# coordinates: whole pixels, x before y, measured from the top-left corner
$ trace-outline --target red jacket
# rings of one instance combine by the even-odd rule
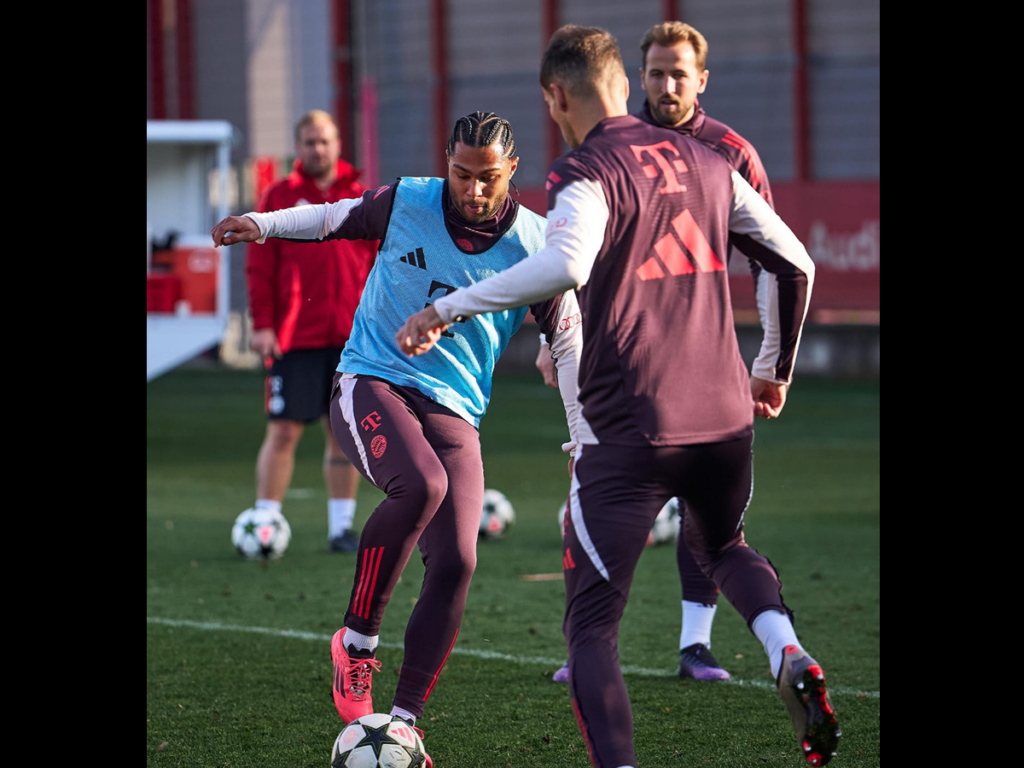
[[[255,329],[274,328],[282,351],[343,346],[351,333],[353,317],[365,283],[376,256],[378,242],[338,240],[310,243],[271,238],[264,244],[250,243],[247,250],[246,269],[250,308]],[[357,181],[359,173],[346,161],[338,160],[338,178],[326,193],[319,189],[312,178],[303,173],[297,159],[293,172],[268,188],[257,210],[263,212],[309,204],[322,204],[359,196],[366,188]]]

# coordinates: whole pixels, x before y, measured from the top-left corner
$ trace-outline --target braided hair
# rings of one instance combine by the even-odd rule
[[[511,123],[492,112],[483,113],[479,111],[458,119],[447,144],[447,152],[449,156],[453,154],[456,141],[460,142],[469,147],[486,147],[497,142],[501,144],[504,150],[502,159],[515,157],[515,145]]]

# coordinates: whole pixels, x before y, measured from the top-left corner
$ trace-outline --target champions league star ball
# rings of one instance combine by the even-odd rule
[[[680,531],[681,516],[678,498],[672,498],[660,511],[648,536],[646,545],[650,546],[677,541]],[[559,529],[564,538],[566,523],[566,510],[567,506],[564,501],[558,512]]]
[[[396,716],[376,713],[355,719],[341,731],[334,743],[331,756],[331,768],[422,768],[425,764],[425,751],[422,740],[416,732],[407,722]]]
[[[513,506],[505,495],[495,489],[486,489],[484,493],[483,508],[478,537],[488,539],[499,539],[506,535],[515,522],[515,514]]]
[[[235,520],[231,535],[232,543],[241,556],[249,560],[276,559],[281,557],[289,546],[291,532],[289,524],[280,512],[267,509],[250,508],[242,512]]]

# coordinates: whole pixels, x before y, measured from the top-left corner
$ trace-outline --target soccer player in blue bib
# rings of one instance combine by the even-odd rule
[[[448,178],[403,178],[351,200],[226,218],[211,231],[215,246],[282,236],[291,240],[380,239],[380,246],[337,369],[330,407],[332,428],[341,448],[368,480],[387,494],[362,531],[353,588],[342,628],[332,638],[334,702],[345,723],[374,711],[371,695],[372,672],[381,668],[374,656],[385,608],[413,548],[418,545],[425,565],[424,583],[407,628],[405,656],[391,712],[415,724],[456,641],[475,564],[484,485],[478,426],[490,399],[493,367],[526,315],[525,306],[454,322],[438,340],[437,355],[409,358],[396,344],[393,331],[411,313],[518,263],[544,246],[546,219],[520,206],[507,192],[518,163],[511,125],[493,113],[475,113],[458,119],[447,146]],[[571,292],[530,305],[541,329],[550,336],[566,392],[575,392],[575,356],[582,339],[575,293]],[[575,401],[566,415],[573,437]]]

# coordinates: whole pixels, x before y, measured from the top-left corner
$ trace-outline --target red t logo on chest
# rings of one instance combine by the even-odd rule
[[[676,147],[670,141],[666,140],[652,145],[629,145],[636,159],[641,165],[646,176],[653,179],[661,175],[665,178],[666,184],[659,190],[660,194],[676,193],[686,191],[686,186],[679,183],[676,173],[686,173],[688,169]],[[654,165],[644,162],[644,153],[654,160]],[[671,159],[666,155],[674,155]]]

